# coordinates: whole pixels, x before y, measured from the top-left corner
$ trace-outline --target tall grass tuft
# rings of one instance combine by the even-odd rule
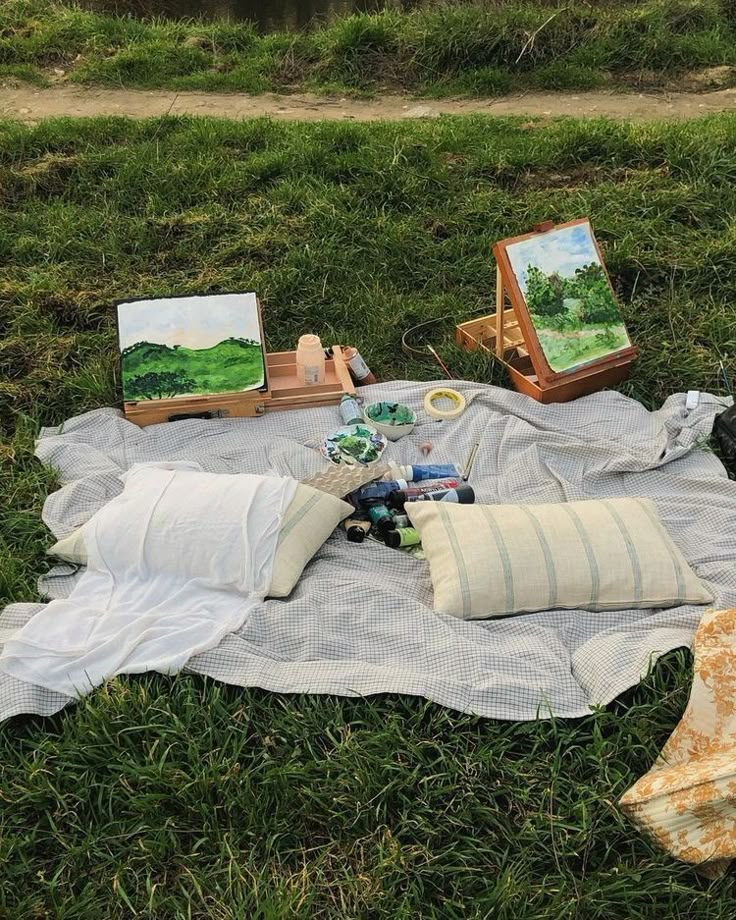
[[[479,75],[495,73],[490,89],[495,92],[540,85],[552,88],[586,88],[605,81],[629,85],[637,80],[664,86],[691,70],[720,65],[736,66],[736,25],[730,3],[713,0],[649,0],[616,4],[575,0],[565,4],[530,0],[434,4],[404,14],[391,10],[373,14],[355,14],[307,32],[258,34],[250,23],[146,20],[90,13],[54,0],[6,0],[0,7],[0,66],[44,68],[61,65],[70,69],[71,79],[83,82],[133,86],[244,90],[309,88],[352,91],[403,90],[415,92],[484,92],[489,80]]]

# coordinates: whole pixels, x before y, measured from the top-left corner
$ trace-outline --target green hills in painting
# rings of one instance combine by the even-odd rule
[[[250,339],[228,338],[209,348],[193,349],[182,346],[140,342],[126,348],[120,353],[124,400],[162,399],[185,395],[202,395],[241,391],[259,388],[264,382],[264,359],[261,344]]]

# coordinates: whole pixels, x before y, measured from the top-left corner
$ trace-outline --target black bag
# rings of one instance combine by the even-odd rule
[[[736,404],[716,417],[714,424],[714,432],[717,438],[723,456],[732,473],[736,473]]]

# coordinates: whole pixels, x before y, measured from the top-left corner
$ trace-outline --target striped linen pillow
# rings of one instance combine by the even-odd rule
[[[420,534],[432,577],[435,610],[464,619],[471,619],[561,608],[595,610],[666,607],[710,603],[714,598],[690,567],[663,527],[653,502],[647,499],[625,498],[536,505],[452,505],[444,503],[406,503],[407,513]]]

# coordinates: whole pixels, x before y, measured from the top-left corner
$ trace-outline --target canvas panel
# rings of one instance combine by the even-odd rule
[[[618,305],[599,254],[590,225],[587,221],[580,221],[508,242],[502,241],[512,274],[528,312],[543,354],[551,370],[556,373],[571,372],[583,366],[610,356],[632,346]]]
[[[159,400],[247,391],[262,388],[265,382],[265,361],[258,301],[255,293],[243,293],[133,300],[117,304],[118,333],[123,394],[125,401]]]

